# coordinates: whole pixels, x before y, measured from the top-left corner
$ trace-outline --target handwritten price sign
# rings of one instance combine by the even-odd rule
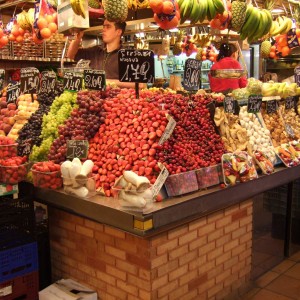
[[[160,139],[158,143],[160,145],[164,143],[165,141],[169,139],[173,132],[175,128],[177,123],[176,122],[173,117],[172,117],[169,115],[167,115],[168,123],[163,134]]]
[[[247,110],[250,113],[258,113],[260,111],[262,103],[262,97],[260,96],[250,95],[248,99]]]
[[[118,51],[119,69],[119,80],[122,82],[152,83],[154,80],[154,52],[150,50],[136,50],[122,49]]]
[[[92,70],[84,70],[84,80],[85,88],[93,90],[100,90],[100,91],[104,90],[106,85],[105,72],[100,70],[94,70],[90,69]]]
[[[200,61],[193,59],[187,59],[185,63],[185,65],[183,81],[184,88],[187,90],[198,90],[199,88],[200,83],[201,65],[201,61]]]
[[[21,69],[20,82],[21,82],[20,89],[22,94],[35,94],[38,92],[39,88],[40,79],[39,74],[40,76],[39,70],[33,67],[28,67],[30,68],[23,68]]]
[[[72,159],[76,157],[79,158],[87,158],[89,144],[87,140],[68,140],[67,143],[67,155],[66,153],[67,158]]]
[[[271,114],[276,112],[278,108],[278,101],[276,100],[270,100],[266,102],[266,110],[268,114]]]
[[[20,92],[20,82],[16,82],[12,81],[13,82],[9,82],[7,86],[7,92],[6,99],[7,103],[16,103],[18,96],[19,98]]]
[[[76,91],[77,92],[81,90],[82,89],[83,79],[83,74],[78,73],[66,72],[64,75],[63,83],[64,87],[64,90]]]
[[[50,71],[44,71],[46,72],[42,72],[42,76],[40,86],[40,93],[50,94],[51,92],[55,90],[56,82],[56,75],[54,72]]]

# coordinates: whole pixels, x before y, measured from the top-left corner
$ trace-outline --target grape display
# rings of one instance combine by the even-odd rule
[[[103,99],[103,92],[93,91],[80,91],[77,95],[77,100],[78,108],[76,108],[72,111],[70,116],[64,123],[64,124],[58,127],[58,137],[54,140],[49,152],[48,159],[58,163],[62,162],[66,160],[67,144],[66,146],[68,140],[88,140],[92,138],[98,131],[100,125],[104,120],[105,115],[102,109]]]
[[[40,161],[47,160],[47,156],[52,143],[58,136],[58,127],[64,123],[64,122],[69,116],[73,108],[77,107],[76,103],[77,93],[66,91],[64,91],[60,96],[55,98],[51,106],[48,114],[43,116],[42,124],[42,128],[40,137],[42,140],[39,146],[33,145],[31,153],[29,157],[31,161]]]

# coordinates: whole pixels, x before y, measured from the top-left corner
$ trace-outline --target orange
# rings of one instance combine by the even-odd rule
[[[41,33],[42,38],[47,39],[51,37],[52,33],[50,29],[48,28],[44,28],[40,30],[40,35]]]
[[[20,36],[21,34],[23,36],[25,32],[25,30],[23,28],[19,27],[18,31]]]
[[[9,33],[8,39],[11,41],[15,41],[16,40],[16,36],[11,33],[10,35]]]
[[[163,3],[162,12],[166,14],[171,15],[175,13],[173,3],[170,1],[164,1]]]
[[[282,35],[282,37],[281,35],[277,41],[278,44],[282,47],[286,46],[288,45],[287,40],[287,39],[286,35]]]
[[[16,37],[16,42],[21,43],[22,43],[24,39],[22,35],[20,35]]]
[[[149,3],[149,5],[153,11],[153,12],[158,14],[162,13],[163,5],[163,1],[161,0],[150,0]]]
[[[290,54],[291,51],[289,47],[288,46],[284,46],[281,51],[282,55],[282,56],[286,56]]]
[[[2,28],[0,28],[0,38],[4,36],[4,33]]]
[[[17,25],[13,25],[11,32],[11,34],[15,35],[13,36],[18,36],[19,34],[19,26]]]
[[[47,15],[45,15],[45,19],[46,19],[48,23],[50,23],[54,22],[54,18],[53,15],[49,14]]]
[[[47,22],[46,18],[42,17],[39,17],[37,21],[37,25],[40,30],[47,27],[48,26],[48,22]]]
[[[271,58],[275,58],[276,55],[274,51],[271,51],[269,54],[270,59]]]
[[[37,34],[33,33],[32,39],[34,43],[39,44],[43,43],[43,40],[39,39],[36,35]]]
[[[2,46],[2,47],[7,45],[9,40],[8,41],[8,37],[5,35],[3,35],[0,39],[0,46]]]
[[[300,29],[298,27],[296,30],[296,35],[299,39],[300,35]]]
[[[57,27],[56,23],[52,22],[48,24],[48,27],[52,33],[55,33],[57,31]]]
[[[207,59],[208,58],[204,55],[203,54],[201,58],[203,61]]]

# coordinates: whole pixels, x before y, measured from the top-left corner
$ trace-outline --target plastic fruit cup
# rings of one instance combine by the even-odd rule
[[[33,183],[35,187],[45,188],[52,189],[58,189],[62,187],[62,179],[60,170],[51,172],[42,172],[34,170],[31,170],[32,172]]]
[[[16,184],[22,181],[26,178],[29,168],[30,164],[28,163],[23,164],[18,166],[5,166],[1,165],[0,167],[1,173],[1,180],[3,183],[10,184]]]
[[[11,158],[9,157],[17,156],[17,150],[18,144],[16,143],[12,144],[4,145],[0,145],[0,159]]]

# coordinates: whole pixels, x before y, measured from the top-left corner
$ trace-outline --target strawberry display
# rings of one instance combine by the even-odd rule
[[[27,157],[16,156],[4,159],[0,159],[1,180],[3,183],[12,184],[16,184],[21,181],[26,177],[28,169]]]
[[[42,188],[57,189],[61,187],[62,187],[62,180],[60,168],[60,165],[55,163],[51,161],[45,161],[43,162],[38,162],[33,165],[31,171],[32,169],[33,182],[34,186],[40,187]]]
[[[0,136],[0,159],[2,159],[12,157],[17,155],[17,145],[14,141],[14,140],[8,137],[4,136]]]

